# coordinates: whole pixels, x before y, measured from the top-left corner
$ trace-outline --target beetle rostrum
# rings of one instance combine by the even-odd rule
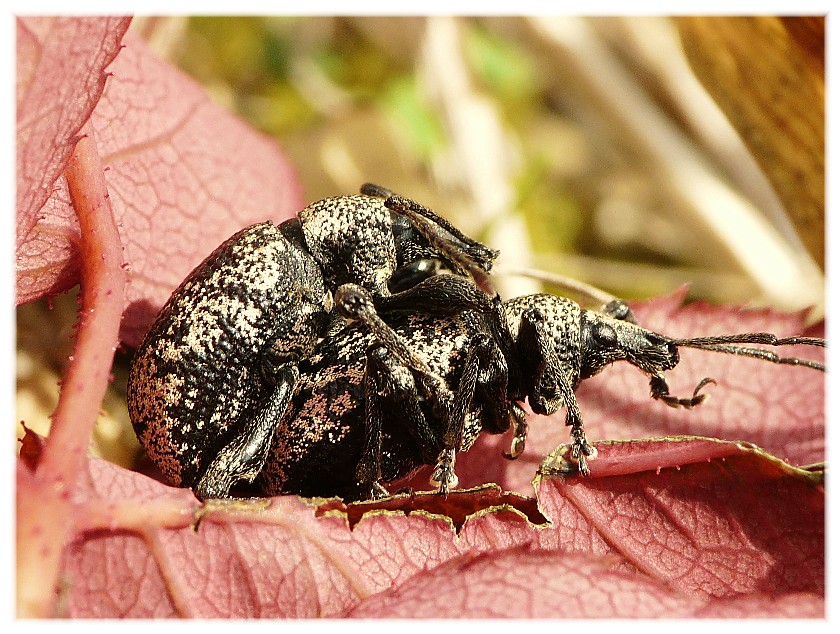
[[[297,387],[300,363],[330,329],[333,318],[333,294],[342,284],[355,283],[377,301],[413,294],[418,283],[441,272],[469,276],[489,291],[487,276],[497,252],[468,237],[428,208],[379,186],[365,184],[361,195],[333,197],[311,204],[292,219],[278,225],[266,221],[241,230],[218,247],[186,277],[164,305],[134,356],[127,388],[128,409],[135,432],[149,456],[170,483],[193,488],[200,498],[226,496],[234,481],[251,481],[262,470],[276,427]],[[434,306],[448,300],[425,294],[416,301]]]

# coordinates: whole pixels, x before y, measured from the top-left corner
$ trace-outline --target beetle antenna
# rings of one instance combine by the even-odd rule
[[[756,358],[779,364],[803,366],[822,371],[826,371],[826,366],[822,363],[810,360],[791,357],[783,357],[770,350],[754,347],[742,346],[736,344],[759,344],[775,346],[798,345],[807,345],[821,347],[826,347],[826,339],[811,337],[794,337],[780,338],[770,333],[758,332],[751,333],[682,339],[676,339],[672,342],[679,347],[685,347]]]

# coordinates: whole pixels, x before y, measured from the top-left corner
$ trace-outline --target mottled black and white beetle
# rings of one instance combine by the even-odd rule
[[[200,498],[227,496],[230,486],[240,479],[251,481],[262,469],[278,419],[282,417],[298,382],[300,360],[306,358],[331,326],[334,290],[348,282],[365,290],[374,301],[407,295],[415,298],[417,307],[448,301],[415,289],[419,282],[443,270],[467,276],[490,293],[487,273],[498,253],[469,238],[426,207],[376,185],[365,184],[360,195],[329,198],[311,204],[292,219],[278,225],[268,222],[250,226],[228,239],[191,272],[164,305],[134,356],[127,387],[128,409],[136,434],[152,460],[171,483],[192,488]]]
[[[703,378],[690,398],[671,396],[663,374],[679,363],[679,348],[686,347],[750,356],[776,363],[791,364],[824,370],[822,363],[779,356],[769,350],[739,344],[791,345],[798,344],[824,346],[824,339],[801,337],[779,338],[767,333],[672,339],[638,326],[622,301],[605,306],[609,313],[583,309],[571,300],[547,294],[529,295],[504,301],[484,295],[466,278],[443,275],[424,280],[420,285],[445,288],[454,305],[472,308],[435,316],[400,297],[390,301],[386,327],[365,290],[353,285],[342,286],[336,294],[336,309],[356,321],[321,342],[313,355],[302,363],[298,391],[278,426],[266,465],[256,482],[264,494],[296,493],[308,496],[340,496],[347,500],[377,498],[387,493],[381,484],[404,476],[423,464],[435,465],[430,482],[443,494],[458,483],[454,468],[456,451],[467,451],[481,432],[501,433],[514,426],[510,458],[516,458],[524,449],[527,427],[521,403],[526,399],[536,414],[551,414],[565,407],[572,440],[567,452],[553,452],[542,465],[543,472],[588,474],[587,459],[595,454],[587,439],[574,391],[578,384],[617,360],[626,360],[650,376],[651,396],[671,406],[691,408],[705,400],[699,389],[713,380]]]

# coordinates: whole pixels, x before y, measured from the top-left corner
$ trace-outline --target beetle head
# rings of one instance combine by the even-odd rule
[[[581,353],[580,380],[595,375],[608,365],[616,361],[625,360],[637,367],[649,376],[656,376],[675,367],[679,361],[678,346],[673,340],[629,322],[616,319],[594,311],[585,310],[581,311]]]

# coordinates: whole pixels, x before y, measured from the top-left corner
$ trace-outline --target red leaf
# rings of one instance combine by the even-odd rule
[[[523,546],[476,555],[470,554],[454,558],[398,587],[393,588],[362,603],[347,615],[357,617],[403,618],[408,617],[433,618],[560,618],[564,617],[583,618],[637,617],[642,618],[691,616],[692,611],[703,605],[702,601],[680,595],[667,587],[635,574],[619,570],[602,558],[549,550],[533,550]]]
[[[619,570],[605,558],[548,550],[518,548],[455,558],[407,583],[371,598],[349,612],[347,616],[391,618],[417,617],[424,618],[619,618],[746,617],[778,618],[782,617],[819,618],[824,617],[824,605],[819,595],[803,594],[782,596],[769,601],[766,595],[753,595],[711,602],[681,594],[664,583],[658,583],[641,575]]]
[[[638,452],[637,442],[602,446],[602,473],[593,473],[592,479],[543,480],[539,494],[545,513],[554,519],[568,511],[568,504],[583,515],[590,531],[594,531],[612,548],[636,568],[688,595],[718,598],[757,593],[780,594],[798,591],[821,593],[824,588],[824,494],[819,477],[809,477],[758,451],[729,443],[696,439],[681,441],[665,440],[649,442],[643,453],[671,452],[673,444],[681,445],[682,465],[676,469],[669,465],[645,468],[628,460],[628,452]],[[696,460],[684,460],[694,450]]]
[[[751,616],[820,616],[823,610],[823,490],[812,477],[790,469],[761,453],[729,443],[715,443],[719,457],[660,472],[648,470],[616,476],[544,481],[539,488],[540,503],[553,525],[539,528],[513,513],[487,513],[468,520],[458,536],[449,521],[423,513],[369,513],[352,531],[338,510],[318,518],[315,507],[293,496],[248,502],[211,503],[193,528],[200,507],[187,491],[172,489],[95,459],[90,464],[90,474],[74,499],[79,534],[66,554],[65,581],[68,616],[196,616],[275,617],[350,616],[667,617],[728,615]],[[604,446],[604,460],[609,463],[614,447],[626,449],[629,445]]]
[[[211,102],[202,88],[150,53],[142,41],[128,33],[125,49],[110,69],[114,75],[93,116],[103,156],[111,198],[121,221],[121,233],[130,267],[127,306],[121,336],[128,345],[137,345],[149,324],[173,290],[200,261],[226,238],[249,224],[270,219],[281,222],[302,208],[301,194],[290,165],[275,144]]]
[[[16,131],[17,207],[17,300],[19,304],[49,293],[67,289],[78,281],[79,268],[76,248],[79,238],[79,230],[62,174],[75,144],[77,134],[90,116],[104,89],[106,78],[105,69],[118,53],[121,39],[130,22],[129,18],[42,18],[28,17],[16,19],[17,51]]]
[[[106,174],[106,179],[130,271],[121,339],[130,345],[136,345],[163,302],[187,273],[221,242],[243,226],[267,219],[284,220],[302,207],[300,192],[291,167],[272,140],[260,135],[210,101],[203,89],[177,70],[156,58],[139,38],[127,32],[122,50],[112,64],[122,33],[110,22],[72,18],[19,20],[18,85],[18,179],[18,303],[63,290],[78,282],[78,227],[61,174],[75,142],[73,137],[90,115]],[[54,112],[58,123],[42,131],[20,112]],[[68,112],[51,84],[59,78],[80,93],[66,101],[76,107]],[[100,100],[106,65],[111,76]],[[104,33],[94,36],[89,32],[95,25]],[[35,177],[48,174],[48,184]],[[77,41],[87,46],[69,46]]]

